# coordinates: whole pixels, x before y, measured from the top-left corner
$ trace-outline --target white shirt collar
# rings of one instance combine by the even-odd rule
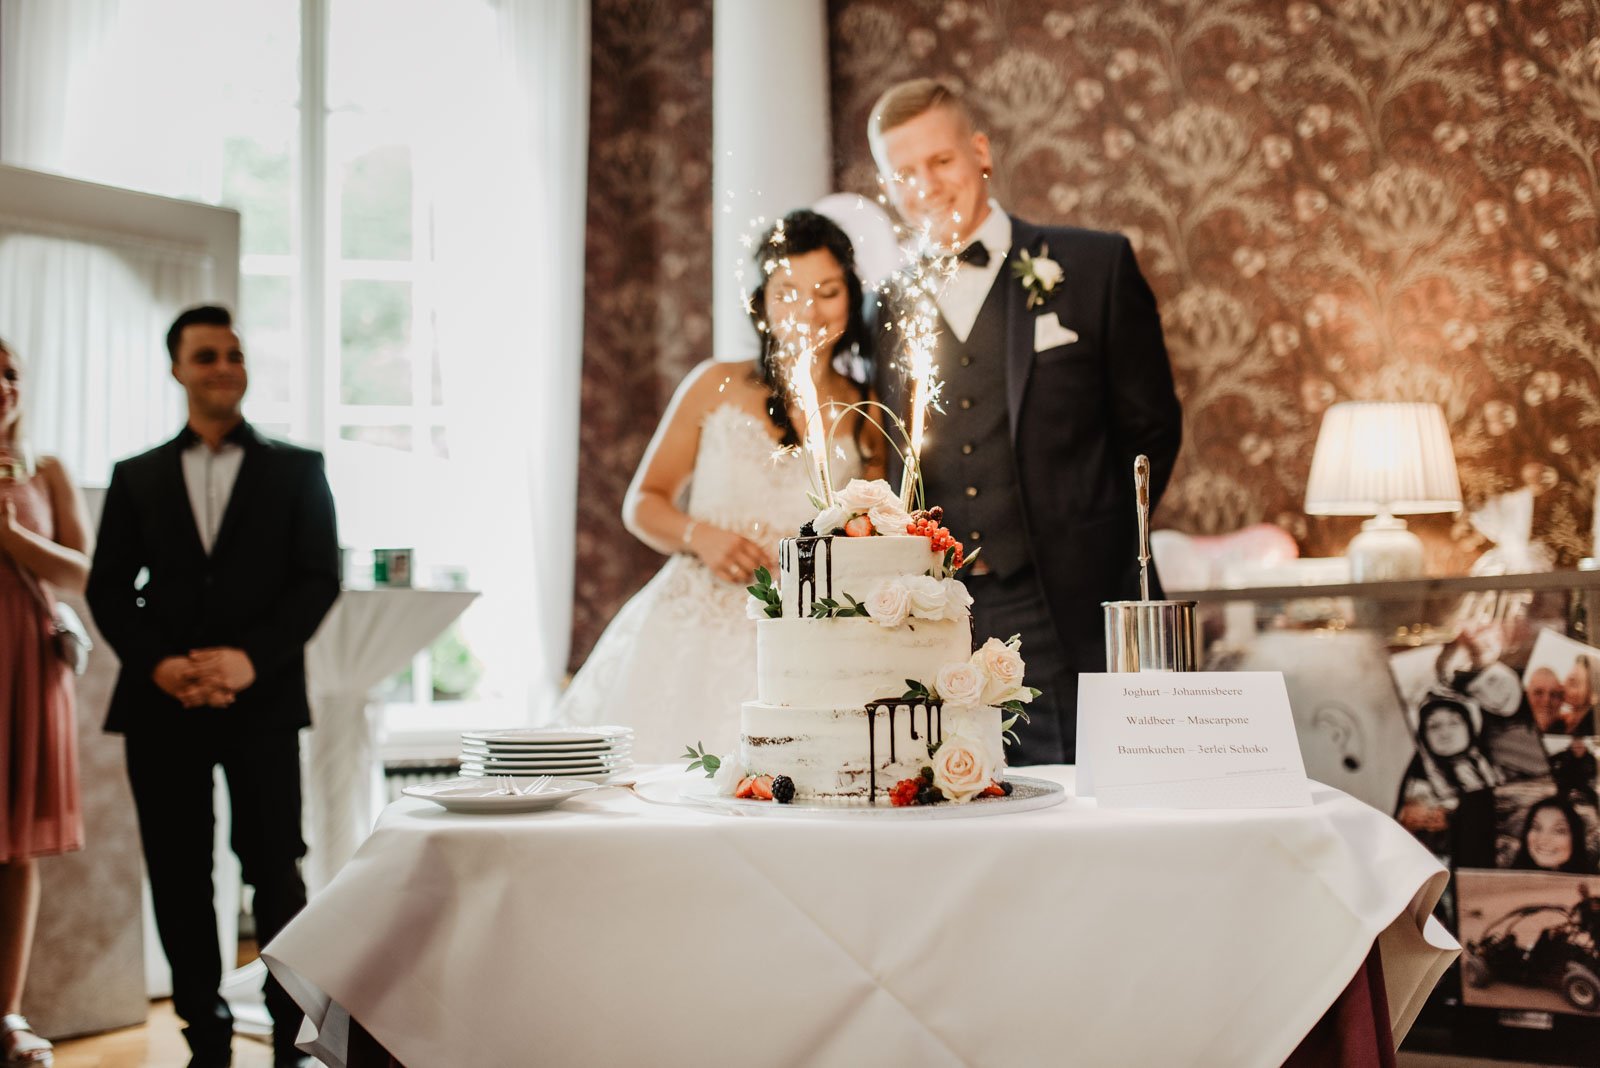
[[[1010,218],[995,199],[989,198],[988,203],[989,211],[984,220],[968,240],[968,244],[982,242],[991,257],[1003,259],[1010,251],[1012,239],[1012,227]]]

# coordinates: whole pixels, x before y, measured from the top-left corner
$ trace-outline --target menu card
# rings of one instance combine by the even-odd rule
[[[1278,672],[1139,672],[1084,674],[1079,676],[1076,793],[1095,797],[1100,807],[1237,808],[1306,806],[1312,801],[1282,674]]]

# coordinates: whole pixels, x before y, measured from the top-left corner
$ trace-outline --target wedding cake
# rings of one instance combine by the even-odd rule
[[[847,800],[898,805],[947,801],[958,803],[1005,793],[1003,736],[1036,692],[1024,686],[1019,642],[990,639],[974,653],[968,592],[957,576],[966,562],[962,547],[939,522],[939,509],[907,514],[886,482],[854,480],[798,536],[781,541],[777,582],[763,569],[751,587],[751,614],[757,618],[757,699],[742,705],[740,750],[714,770],[722,788],[739,796]]]

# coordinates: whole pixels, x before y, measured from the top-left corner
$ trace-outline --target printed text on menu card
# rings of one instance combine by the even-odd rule
[[[1077,793],[1095,796],[1100,807],[1239,808],[1309,806],[1310,794],[1283,678],[1279,672],[1140,672],[1079,675]]]

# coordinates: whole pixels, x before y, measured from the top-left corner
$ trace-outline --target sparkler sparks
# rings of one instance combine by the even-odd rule
[[[934,354],[937,337],[937,294],[956,269],[953,257],[935,255],[929,227],[924,227],[913,246],[910,262],[902,275],[900,314],[895,324],[903,341],[901,367],[910,388],[909,428],[900,494],[902,505],[907,511],[913,510],[921,477],[920,462],[926,430],[928,408],[943,412],[939,399],[942,384],[937,375]]]

